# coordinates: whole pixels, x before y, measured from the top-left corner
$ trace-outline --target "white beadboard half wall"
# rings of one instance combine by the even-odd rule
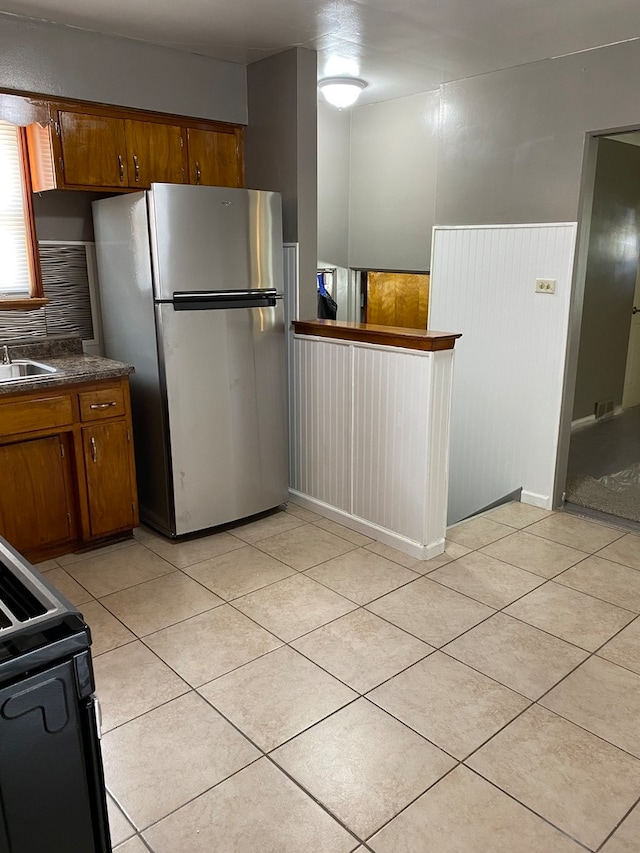
[[[451,380],[453,350],[430,352],[296,334],[293,343],[291,425],[291,500],[337,522],[423,560],[443,552],[445,535]]]
[[[463,335],[457,345],[452,400],[448,524],[452,524],[479,511],[521,488],[521,501],[549,509],[552,505],[567,343],[570,298],[577,223],[433,228],[429,328],[459,330]],[[555,293],[536,293],[536,279],[554,279]]]

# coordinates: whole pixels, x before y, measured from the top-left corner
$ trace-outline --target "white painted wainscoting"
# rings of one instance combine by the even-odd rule
[[[287,402],[289,446],[289,480],[291,484],[291,472],[293,464],[293,450],[291,438],[293,434],[292,421],[292,413],[294,404],[293,393],[293,351],[294,339],[292,322],[299,318],[299,243],[285,243],[283,247],[283,274],[284,300],[284,312],[286,343],[285,357],[287,378]]]
[[[571,284],[577,223],[466,227],[435,227],[432,254],[429,328],[455,328],[463,333],[456,347],[456,363],[453,384],[448,521],[452,525],[522,487],[521,501],[547,508],[552,506],[567,340]],[[555,294],[535,293],[536,278],[556,279]]]
[[[443,553],[446,525],[447,477],[452,361],[453,350],[431,352],[295,334],[293,352],[291,432],[291,497],[298,504],[423,560]]]

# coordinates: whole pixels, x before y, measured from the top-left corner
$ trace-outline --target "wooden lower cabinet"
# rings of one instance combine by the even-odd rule
[[[12,394],[0,397],[0,470],[3,476],[0,491],[0,534],[30,560],[44,559],[128,532],[138,524],[138,514],[128,377],[56,388],[54,392]]]
[[[133,486],[131,480],[130,451],[131,433],[126,423],[120,419],[111,422],[95,424],[82,430],[91,535],[95,537],[103,536],[115,530],[132,528],[135,518],[135,506],[131,499]]]
[[[55,435],[47,437],[12,443],[0,447],[0,469],[2,473],[2,486],[0,490],[0,529],[4,537],[20,552],[33,552],[43,547],[71,542],[76,538],[76,510],[73,495],[73,473],[68,435]]]

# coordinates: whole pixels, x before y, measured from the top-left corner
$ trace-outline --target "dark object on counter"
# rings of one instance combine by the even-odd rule
[[[318,319],[325,319],[336,320],[338,307],[337,304],[329,294],[323,295],[318,291]]]
[[[90,633],[80,613],[64,598],[0,536],[0,790],[3,796],[0,823],[0,853],[107,853],[111,851],[99,735],[99,727],[90,650]]]
[[[327,290],[325,286],[323,273],[317,273],[317,318],[322,319],[337,320],[337,315],[338,305]]]

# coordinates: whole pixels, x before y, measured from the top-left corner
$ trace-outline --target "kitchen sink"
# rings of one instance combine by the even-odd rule
[[[28,379],[43,378],[57,372],[57,369],[49,365],[26,359],[17,359],[8,364],[0,364],[0,383],[13,382]]]

